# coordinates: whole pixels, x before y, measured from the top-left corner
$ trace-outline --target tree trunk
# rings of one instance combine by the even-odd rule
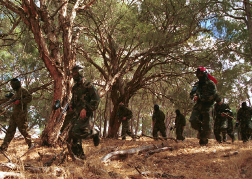
[[[137,116],[137,122],[135,130],[135,135],[137,135],[138,130],[139,126],[140,116],[140,109],[139,112]]]
[[[108,111],[107,110],[109,109],[109,115],[110,113],[110,105],[111,107],[110,102],[108,104],[109,97],[108,99],[108,94],[107,92],[105,105],[104,114],[104,126],[103,137],[106,137],[107,127]],[[109,104],[109,108],[108,107]]]
[[[66,112],[62,117],[62,118],[58,124],[57,122],[59,117],[62,112],[62,110],[61,109],[53,110],[53,108],[50,117],[50,119],[47,124],[43,132],[42,133],[41,140],[42,138],[42,145],[46,145],[48,146],[55,145],[53,144],[57,141],[61,127],[63,124],[65,118]],[[66,103],[70,101],[72,95],[69,88],[67,91],[67,87],[68,87],[73,84],[68,84],[67,81],[69,81],[69,80],[56,80],[58,81],[54,81],[54,101],[60,99],[62,103],[60,105],[64,107]],[[68,98],[66,97],[63,96],[68,96]],[[65,81],[67,82],[65,83],[64,81]]]
[[[109,125],[108,134],[108,138],[118,138],[118,133],[121,122],[121,121],[118,120],[117,113],[118,106],[114,106],[113,110],[110,117]]]
[[[247,22],[249,37],[250,53],[251,51],[250,57],[250,61],[252,65],[252,24],[251,15],[250,4],[249,0],[245,0],[243,1],[244,3],[245,11],[247,18]]]

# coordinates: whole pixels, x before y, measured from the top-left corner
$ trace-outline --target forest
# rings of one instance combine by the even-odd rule
[[[28,119],[30,132],[36,129],[41,147],[46,147],[47,151],[55,149],[65,116],[64,114],[60,123],[57,123],[62,111],[53,109],[56,100],[61,100],[61,106],[65,106],[72,96],[71,90],[74,85],[70,70],[76,65],[83,67],[83,74],[85,78],[92,82],[98,91],[101,100],[97,109],[94,113],[95,126],[100,132],[101,143],[104,148],[107,140],[112,145],[127,145],[123,143],[117,144],[121,136],[121,127],[117,117],[118,106],[121,101],[134,113],[130,123],[130,129],[133,134],[139,137],[136,142],[146,140],[151,146],[152,127],[153,104],[158,104],[165,114],[166,133],[168,137],[175,138],[175,133],[169,129],[174,125],[176,115],[174,110],[179,109],[186,118],[186,126],[183,135],[189,139],[184,145],[197,147],[197,131],[191,128],[189,120],[194,103],[189,98],[193,85],[197,80],[195,72],[198,67],[205,67],[208,73],[215,77],[218,82],[216,88],[223,101],[229,105],[234,115],[233,123],[237,113],[244,101],[251,107],[252,85],[251,81],[252,69],[252,27],[251,10],[252,2],[248,0],[132,0],[7,0],[0,0],[0,57],[0,105],[6,94],[13,91],[10,85],[11,78],[18,78],[22,84],[32,95],[33,99],[29,104]],[[0,127],[3,132],[8,126],[8,122],[12,112],[12,107],[8,106],[0,109]],[[172,141],[175,145],[163,147],[171,147],[177,151],[183,144]],[[130,143],[126,148],[140,147],[143,143],[134,144]],[[210,145],[215,145],[212,132]],[[250,141],[248,146],[242,146],[245,148],[241,153],[250,148]],[[239,139],[238,129],[235,133],[235,139]],[[232,151],[237,150],[238,146],[233,146]],[[169,178],[183,176],[177,174]],[[15,139],[14,143],[18,145],[19,140]],[[185,178],[192,178],[183,174]],[[210,125],[213,127],[213,118]],[[155,146],[160,144],[155,141]],[[250,176],[245,173],[245,178]],[[62,151],[57,148],[58,153]]]

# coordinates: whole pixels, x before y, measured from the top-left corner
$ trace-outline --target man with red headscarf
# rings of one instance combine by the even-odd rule
[[[208,143],[208,139],[210,132],[210,124],[209,126],[210,118],[210,108],[212,107],[217,96],[217,92],[216,85],[217,81],[214,77],[207,73],[206,69],[203,67],[198,67],[196,73],[196,75],[199,80],[199,81],[195,83],[192,90],[190,94],[190,98],[194,101],[196,101],[196,104],[194,105],[190,120],[192,128],[198,131],[198,136],[200,145],[205,145]]]

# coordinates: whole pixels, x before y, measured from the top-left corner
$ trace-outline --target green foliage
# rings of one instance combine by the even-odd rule
[[[234,11],[231,7],[239,5],[238,1],[229,1],[225,0],[220,2],[205,0],[200,1],[172,0],[146,0],[128,1],[108,0],[106,1],[98,1],[85,11],[78,11],[77,18],[74,24],[85,28],[81,34],[77,46],[85,51],[92,58],[92,63],[79,53],[76,60],[85,67],[85,77],[94,83],[98,89],[102,89],[107,82],[124,67],[127,62],[131,62],[129,70],[120,78],[121,84],[117,81],[109,92],[111,101],[115,94],[120,99],[128,95],[129,105],[132,109],[134,116],[133,129],[137,129],[136,122],[138,117],[146,135],[151,135],[151,116],[154,103],[160,104],[165,114],[174,117],[176,109],[180,109],[188,118],[193,105],[189,97],[192,86],[197,79],[194,74],[196,68],[203,65],[218,81],[217,87],[218,91],[234,110],[238,108],[241,101],[248,100],[248,95],[251,88],[251,67],[246,63],[250,61],[251,55],[249,40],[249,33],[243,11]],[[46,69],[35,71],[45,65],[41,59],[33,36],[27,27],[21,22],[11,35],[9,41],[4,38],[0,39],[1,48],[0,52],[1,84],[1,97],[11,90],[9,84],[3,83],[18,75],[27,89],[38,87],[52,80]],[[49,87],[33,93],[33,100],[30,105],[29,121],[43,127],[49,119],[51,110],[50,104],[53,99],[53,90]],[[8,33],[12,26],[17,20],[18,16],[1,5],[0,20],[3,25],[0,30],[2,34]],[[102,120],[102,127],[104,119],[104,112],[109,118],[110,112],[103,97],[95,117]],[[58,6],[57,1],[52,1],[49,10],[49,14],[53,14]],[[226,16],[230,13],[243,18],[237,19]],[[74,1],[69,1],[68,9],[70,13]],[[123,94],[119,89],[120,85],[128,94]],[[118,88],[116,93],[111,94],[111,90]],[[58,19],[54,18],[54,23],[58,24]],[[96,125],[100,125],[100,121],[96,119]],[[106,74],[109,79],[104,79]],[[138,133],[142,130],[139,126]],[[62,44],[62,39],[58,40]],[[129,92],[130,89],[135,89]]]

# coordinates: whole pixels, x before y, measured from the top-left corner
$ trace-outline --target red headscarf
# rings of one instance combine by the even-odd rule
[[[217,82],[217,81],[213,76],[208,73],[207,74],[208,78],[216,84]],[[199,70],[203,72],[207,71],[206,70],[206,68],[202,67],[198,67]]]

